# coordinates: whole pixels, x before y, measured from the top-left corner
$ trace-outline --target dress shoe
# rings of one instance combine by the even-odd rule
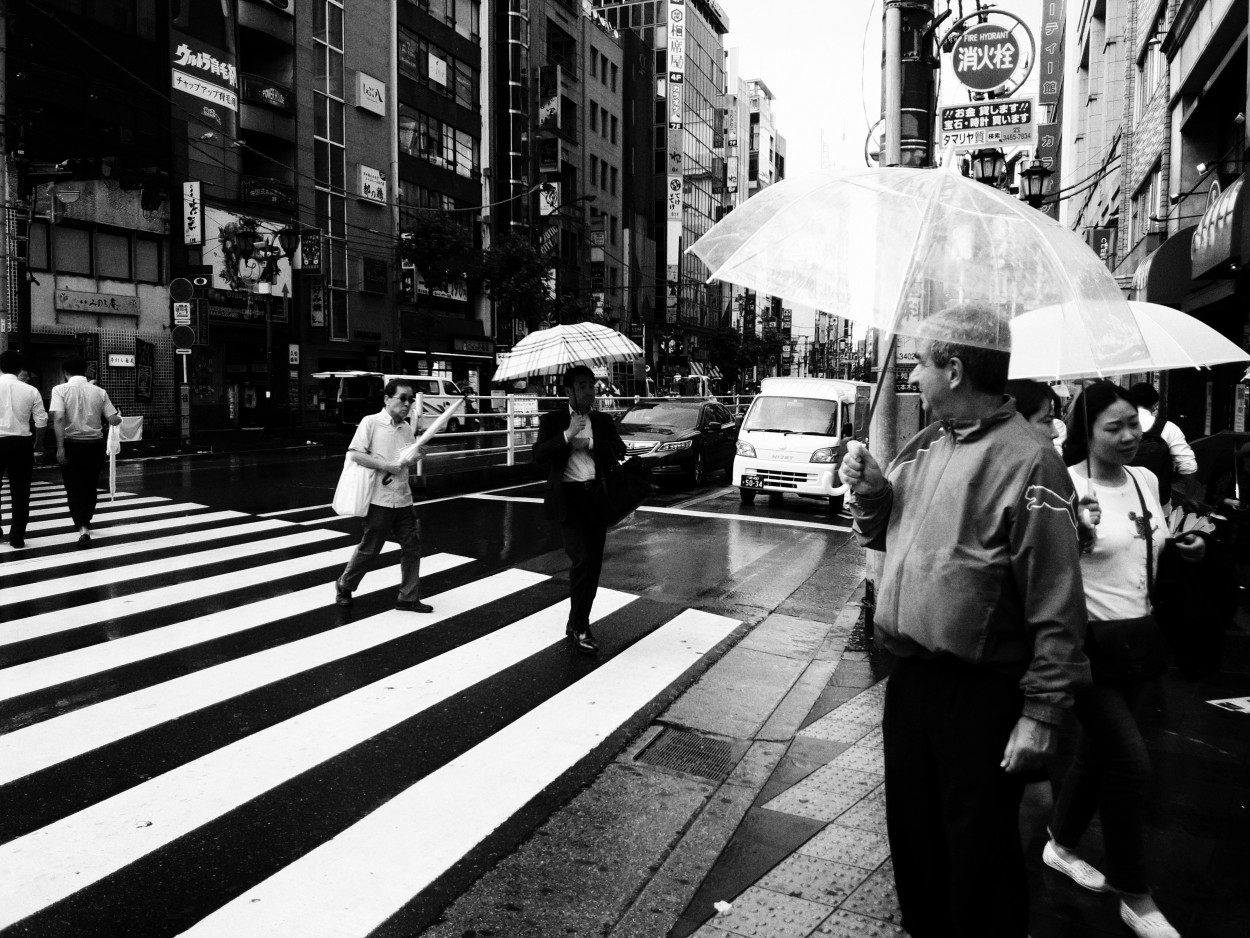
[[[12,548],[19,549],[25,547],[24,539],[19,537],[9,537],[9,543]]]
[[[566,629],[566,636],[578,651],[588,654],[596,654],[599,650],[599,644],[588,628],[584,631],[577,631],[571,627]]]
[[[1140,938],[1180,938],[1179,932],[1169,923],[1161,911],[1156,910],[1140,915],[1132,910],[1125,902],[1121,900],[1120,907],[1120,915],[1123,922]]]
[[[352,592],[339,585],[337,580],[335,586],[336,589],[335,604],[344,607],[350,607],[353,603]]]
[[[1113,891],[1106,883],[1105,876],[1091,865],[1081,859],[1066,860],[1055,850],[1053,842],[1049,840],[1042,851],[1042,859],[1045,864],[1067,876],[1077,884],[1090,891],[1103,893]]]
[[[430,613],[434,611],[432,606],[426,603],[419,601],[401,601],[396,602],[395,609],[402,611],[406,611],[422,613]]]
[[[76,543],[80,546],[88,546],[91,542],[91,537],[88,532],[84,531],[80,535]]]

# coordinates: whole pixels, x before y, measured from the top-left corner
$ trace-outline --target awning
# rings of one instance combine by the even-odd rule
[[[718,380],[722,378],[723,376],[718,367],[713,365],[708,372],[708,376],[713,379]]]
[[[695,360],[691,360],[689,364],[692,375],[704,375],[705,373],[701,364]]]
[[[1213,184],[1207,209],[1195,230],[1191,247],[1192,274],[1194,278],[1223,278],[1232,276],[1237,269],[1250,261],[1250,220],[1246,217],[1250,212],[1250,187],[1245,186],[1246,178],[1244,174],[1220,193],[1218,183]]]
[[[1170,237],[1138,266],[1133,278],[1133,299],[1177,308],[1191,288],[1191,244],[1197,227],[1190,227],[1180,231]]]
[[[405,354],[412,355],[429,355],[435,358],[459,358],[486,361],[495,361],[495,354],[485,354],[452,352],[437,350],[428,352],[423,349],[405,349]]]

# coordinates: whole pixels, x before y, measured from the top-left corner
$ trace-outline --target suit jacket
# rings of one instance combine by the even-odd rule
[[[568,407],[564,406],[558,410],[544,414],[540,421],[538,437],[532,448],[534,462],[548,466],[548,474],[544,494],[544,514],[547,519],[563,522],[568,515],[562,482],[571,448],[564,438],[564,432],[568,429],[571,417]],[[612,418],[597,411],[590,411],[590,422],[593,441],[593,455],[597,480],[606,481],[625,454],[625,447]]]

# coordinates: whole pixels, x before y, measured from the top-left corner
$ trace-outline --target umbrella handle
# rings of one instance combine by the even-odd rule
[[[870,404],[865,422],[865,427],[871,427],[872,422],[884,383],[885,370],[883,368],[878,375],[877,387]],[[897,334],[891,334],[890,341],[886,354],[885,360],[890,360],[893,356],[896,348],[897,340]]]

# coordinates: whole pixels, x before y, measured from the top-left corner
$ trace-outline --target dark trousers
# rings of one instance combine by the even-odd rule
[[[66,462],[60,469],[67,496],[68,505],[73,522],[76,527],[90,526],[97,503],[99,478],[106,459],[106,441],[102,438],[98,440],[81,440],[65,439],[63,446]]]
[[[1144,810],[1151,768],[1146,745],[1134,714],[1144,683],[1134,681],[1121,684],[1096,683],[1076,693],[1073,709],[1079,723],[1074,759],[1060,790],[1051,827],[1052,838],[1060,845],[1075,851],[1096,810],[1100,818],[1106,858],[1105,874],[1108,884],[1120,891],[1138,894],[1149,893],[1144,860]]]
[[[914,938],[1026,938],[1028,924],[1028,891],[1017,822],[1024,783],[1020,775],[1006,773],[1000,766],[1010,733],[1021,713],[1022,696],[1015,679],[947,657],[936,659],[900,659],[888,682],[883,720],[887,825],[903,928]]]
[[[10,540],[24,540],[29,517],[30,493],[34,462],[33,437],[13,436],[0,436],[0,476],[7,477],[11,499]]]
[[[571,582],[568,628],[579,632],[589,630],[590,616],[602,568],[607,529],[603,519],[602,487],[596,483],[591,484],[563,482],[566,507],[566,515],[561,527],[566,552],[571,560],[570,578]]]
[[[389,538],[401,545],[401,581],[398,600],[404,602],[420,601],[420,542],[418,524],[413,506],[391,507],[370,504],[368,513],[363,519],[363,536],[337,583],[346,590],[353,592],[357,589],[371,562],[380,552]]]

